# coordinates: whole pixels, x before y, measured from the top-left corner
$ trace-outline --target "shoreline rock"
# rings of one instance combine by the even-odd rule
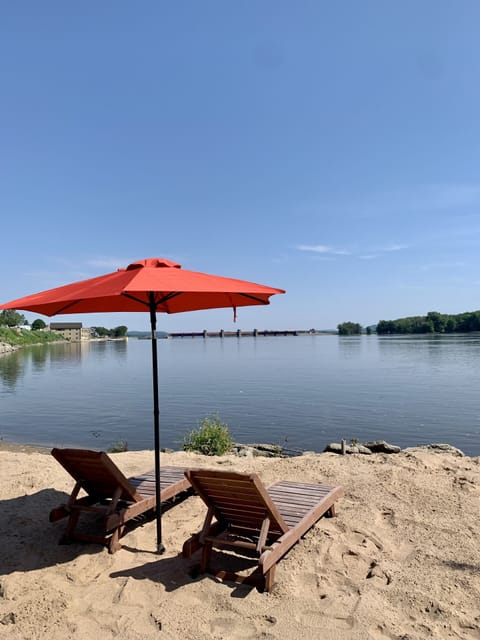
[[[389,443],[383,440],[371,441],[360,443],[354,442],[348,445],[344,439],[341,443],[329,443],[324,450],[326,452],[332,452],[342,454],[359,454],[370,455],[374,453],[381,453],[390,454],[399,453],[402,451],[401,447]]]
[[[7,343],[1,342],[0,343],[0,354],[10,353],[19,349],[19,345],[12,345]]]
[[[342,443],[332,443],[327,445],[323,451],[286,449],[279,445],[268,443],[235,443],[230,453],[238,457],[249,457],[254,458],[259,457],[285,459],[310,455],[320,455],[324,453],[331,453],[342,454],[343,450]],[[388,454],[411,453],[420,450],[426,450],[435,453],[450,453],[458,457],[470,457],[456,447],[447,443],[437,443],[425,444],[404,448],[389,443],[385,441],[373,441],[373,442],[345,445],[345,454],[372,455],[378,453]],[[0,451],[18,451],[30,453],[50,453],[51,447],[43,445],[14,443],[3,441],[0,436]],[[170,448],[162,448],[161,453],[172,454],[181,452]]]
[[[420,449],[426,449],[435,452],[449,452],[460,457],[465,457],[465,454],[458,448],[446,443],[435,443],[418,445],[402,449],[400,446],[391,444],[385,441],[373,441],[361,443],[356,443],[348,445],[345,440],[340,443],[330,443],[325,447],[324,452],[330,452],[340,454],[359,454],[370,455],[375,453],[394,454],[413,451]]]

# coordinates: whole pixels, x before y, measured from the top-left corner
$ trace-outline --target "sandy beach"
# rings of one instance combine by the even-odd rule
[[[479,639],[480,631],[480,459],[416,448],[398,454],[352,455],[344,456],[328,453],[283,459],[225,457],[212,458],[179,452],[162,455],[162,464],[256,471],[267,484],[279,478],[345,486],[345,496],[337,505],[337,518],[320,520],[278,565],[273,593],[261,593],[249,586],[221,583],[208,575],[194,576],[198,557],[185,560],[179,556],[183,541],[200,528],[206,510],[198,497],[192,496],[170,508],[163,516],[165,555],[155,555],[155,522],[149,522],[122,537],[123,548],[113,556],[98,544],[57,545],[66,521],[48,523],[49,510],[65,501],[73,486],[71,478],[49,454],[34,448],[1,446],[0,451],[1,532],[0,567],[0,638],[9,640],[119,638],[127,640],[185,640],[308,639],[409,640],[438,638]],[[154,467],[152,451],[112,454],[112,458],[128,477]]]

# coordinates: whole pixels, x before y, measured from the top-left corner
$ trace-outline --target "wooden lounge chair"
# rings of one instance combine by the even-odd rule
[[[225,571],[213,572],[217,578],[256,585],[261,590],[270,591],[273,585],[276,564],[285,554],[323,515],[335,516],[335,502],[344,494],[342,486],[333,487],[317,484],[281,481],[265,487],[257,475],[205,469],[192,469],[185,471],[186,477],[207,506],[208,510],[202,530],[186,541],[183,546],[183,557],[189,557],[201,547],[202,555],[200,572],[210,572],[210,559],[212,547],[221,548],[230,547],[239,552],[255,552],[258,558],[258,565],[251,575],[245,576]]]
[[[152,471],[137,477],[127,479],[106,453],[79,449],[62,449],[54,448],[51,453],[55,458],[77,482],[66,504],[54,509],[50,513],[50,521],[54,522],[68,516],[67,528],[59,544],[66,544],[72,541],[87,541],[108,545],[109,552],[113,553],[122,547],[119,541],[128,521],[141,516],[154,509],[156,505],[155,490],[155,473]],[[177,496],[181,493],[192,488],[185,476],[183,467],[161,467],[161,503]],[[93,513],[102,517],[100,534],[79,532],[76,529],[81,513]],[[87,494],[82,497],[77,497],[81,489]]]

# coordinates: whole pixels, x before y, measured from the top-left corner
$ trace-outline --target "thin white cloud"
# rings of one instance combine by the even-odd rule
[[[404,244],[393,244],[382,248],[382,251],[387,252],[392,252],[404,250],[410,248],[410,245]]]
[[[30,278],[34,278],[45,283],[45,285],[50,287],[62,285],[66,283],[88,279],[94,277],[98,274],[99,269],[103,271],[112,271],[127,265],[131,260],[104,257],[106,258],[80,259],[76,261],[69,257],[68,258],[57,256],[49,259],[60,268],[51,270],[30,270],[24,273]]]
[[[343,255],[347,256],[352,255],[356,255],[352,252],[343,249],[339,249],[328,245],[302,245],[304,244],[295,246],[297,250],[316,254],[316,259],[326,259],[327,256],[339,256]],[[379,252],[386,253],[396,252],[408,249],[412,246],[407,244],[396,243],[380,247],[374,248],[375,253],[369,253],[357,254],[358,258],[364,260],[371,260],[380,257]]]
[[[297,245],[296,249],[303,251],[309,251],[321,253],[327,253],[331,252],[332,248],[325,245]]]
[[[350,255],[350,252],[342,249],[338,249],[325,245],[297,245],[296,248],[301,251],[318,253],[320,254],[343,255]]]

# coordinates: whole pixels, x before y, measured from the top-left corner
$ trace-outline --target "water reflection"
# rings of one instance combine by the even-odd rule
[[[24,357],[17,351],[0,356],[0,378],[4,384],[7,391],[13,392],[14,391],[18,381],[23,375],[24,367]]]
[[[363,342],[362,336],[338,336],[338,348],[340,353],[342,357],[348,358],[359,357],[361,354]]]
[[[413,363],[417,362],[420,364],[425,363],[425,357],[433,361],[439,361],[444,365],[449,366],[458,363],[464,366],[476,363],[479,355],[480,339],[477,334],[450,334],[446,335],[434,334],[435,335],[401,336],[380,336],[377,341],[379,351],[382,356],[395,359],[408,359]]]
[[[36,372],[40,372],[44,370],[46,366],[47,362],[48,354],[48,350],[42,345],[36,345],[28,348],[28,354],[30,355],[32,366],[32,370]]]
[[[128,343],[126,340],[114,340],[107,343],[110,349],[114,356],[118,360],[122,360],[126,359],[127,355]]]
[[[55,345],[51,345],[49,352],[51,363],[70,361],[77,362],[81,361],[82,351],[86,351],[84,345],[88,345],[88,343],[76,342],[74,343],[67,343]]]
[[[103,341],[93,342],[85,341],[72,343],[56,343],[26,347],[10,353],[4,354],[0,357],[0,381],[4,383],[5,388],[10,391],[14,391],[19,381],[27,374],[29,369],[36,374],[48,371],[50,366],[75,366],[91,353],[102,360],[113,357],[117,360],[126,360],[128,341]]]

